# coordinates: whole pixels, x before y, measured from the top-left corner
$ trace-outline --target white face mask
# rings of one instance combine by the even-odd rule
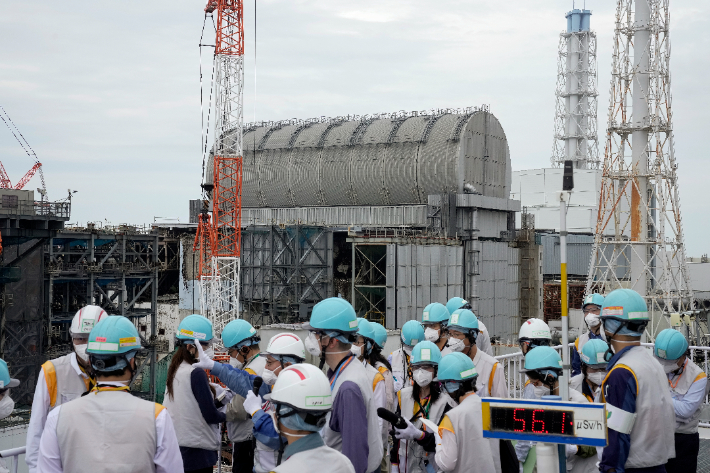
[[[657,358],[663,368],[664,372],[667,374],[673,373],[675,371],[679,370],[679,368],[677,364],[677,360],[669,360],[661,359]]]
[[[409,356],[411,356],[412,352],[412,347],[406,346],[406,345],[402,347],[403,351]]]
[[[310,332],[308,336],[305,341],[305,345],[306,349],[312,356],[317,357],[321,355],[322,350],[320,342],[317,337],[315,332]]]
[[[464,340],[454,338],[450,338],[447,344],[448,347],[454,352],[461,352],[465,349],[465,345]]]
[[[589,327],[596,327],[601,324],[600,316],[596,314],[595,314],[590,313],[585,316],[585,321]]]
[[[425,329],[425,340],[432,342],[436,342],[440,337],[439,336],[439,330],[437,330],[429,327]]]
[[[605,372],[593,372],[587,374],[587,378],[593,383],[599,387],[602,383],[607,373]]]
[[[354,355],[359,358],[362,356],[362,347],[357,345],[353,345],[355,344],[351,345],[350,352]]]
[[[231,366],[237,369],[242,369],[244,365],[244,363],[235,358],[231,357],[230,356],[229,362],[230,366]]]
[[[212,347],[210,346],[208,349],[204,350],[205,355],[211,359],[214,357],[214,351]]]
[[[90,362],[89,361],[89,357],[87,351],[88,344],[83,344],[81,345],[74,345],[74,350],[78,358],[79,358],[86,363]]]
[[[264,383],[270,386],[274,385],[277,379],[277,374],[276,376],[275,372],[265,368],[262,373],[261,377],[262,377]]]
[[[14,409],[15,405],[14,401],[11,398],[8,390],[0,402],[0,419],[6,418],[11,414]]]
[[[419,368],[413,371],[413,380],[421,387],[426,387],[432,382],[433,378],[433,373],[427,370]]]
[[[541,397],[550,394],[550,389],[547,385],[544,385],[540,386],[535,386],[534,389],[535,397],[539,399],[543,398]]]

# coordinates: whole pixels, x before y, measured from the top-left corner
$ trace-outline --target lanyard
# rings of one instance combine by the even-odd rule
[[[685,372],[685,369],[684,369],[688,361],[688,359],[687,358],[683,366],[683,370],[678,376],[674,384],[671,379],[668,382],[672,389],[675,389],[679,382]]]
[[[101,391],[124,391],[128,392],[130,390],[129,386],[125,385],[124,386],[120,386],[104,385],[98,384],[92,388],[91,392],[95,392],[97,394]]]
[[[431,402],[430,401],[431,397],[429,396],[424,399],[424,403],[417,402],[420,408],[420,412],[422,412],[424,416],[424,418],[428,419],[431,406]]]
[[[347,360],[343,362],[334,375],[330,382],[331,390],[332,390],[335,383],[342,372],[352,361],[354,359],[354,355],[350,355],[348,359]]]

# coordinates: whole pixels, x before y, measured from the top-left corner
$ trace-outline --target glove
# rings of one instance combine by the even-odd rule
[[[565,447],[566,451],[566,455],[568,458],[573,456],[577,454],[578,453],[578,449],[577,445],[573,445],[567,444]]]
[[[215,392],[215,399],[221,402],[222,402],[226,394],[226,389],[224,388],[220,385],[216,383],[210,383],[210,385],[214,388]]]
[[[229,389],[225,389],[224,398],[223,402],[225,405],[231,403],[231,401],[233,398],[235,394],[234,392]]]
[[[206,355],[198,339],[194,339],[195,345],[198,352],[198,361],[192,365],[195,368],[210,370],[214,367],[215,362]]]
[[[397,464],[391,464],[391,473],[399,473],[399,465]]]
[[[407,426],[405,429],[400,429],[394,428],[395,432],[395,436],[397,439],[414,440],[418,440],[422,438],[424,434],[424,432],[418,428],[415,427],[409,420],[405,419]]]
[[[252,416],[258,411],[262,409],[263,402],[261,396],[253,394],[253,391],[249,391],[245,400],[243,406],[246,412]]]

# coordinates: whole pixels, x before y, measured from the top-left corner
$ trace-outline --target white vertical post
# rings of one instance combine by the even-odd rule
[[[567,201],[570,195],[568,191],[562,191],[560,194],[560,251],[561,273],[561,310],[562,332],[562,348],[563,374],[559,381],[559,394],[564,402],[569,400],[569,380],[570,372],[569,368],[570,364],[569,353],[569,336],[568,297],[566,249],[567,239],[566,221]]]

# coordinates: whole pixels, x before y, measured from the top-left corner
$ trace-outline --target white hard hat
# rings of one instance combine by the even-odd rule
[[[519,340],[525,339],[529,340],[534,339],[544,339],[551,340],[551,335],[549,327],[542,319],[532,318],[525,321],[521,327],[519,333]]]
[[[329,380],[323,372],[314,365],[304,363],[289,366],[280,373],[270,395],[270,402],[287,405],[301,411],[329,411],[332,406],[332,393]]]
[[[282,356],[288,356],[295,357],[301,360],[305,360],[305,347],[303,342],[297,335],[290,333],[283,333],[275,335],[271,338],[263,355]]]
[[[70,329],[70,334],[74,337],[83,335],[88,336],[95,324],[109,316],[101,307],[93,305],[88,305],[77,311],[72,321]]]

